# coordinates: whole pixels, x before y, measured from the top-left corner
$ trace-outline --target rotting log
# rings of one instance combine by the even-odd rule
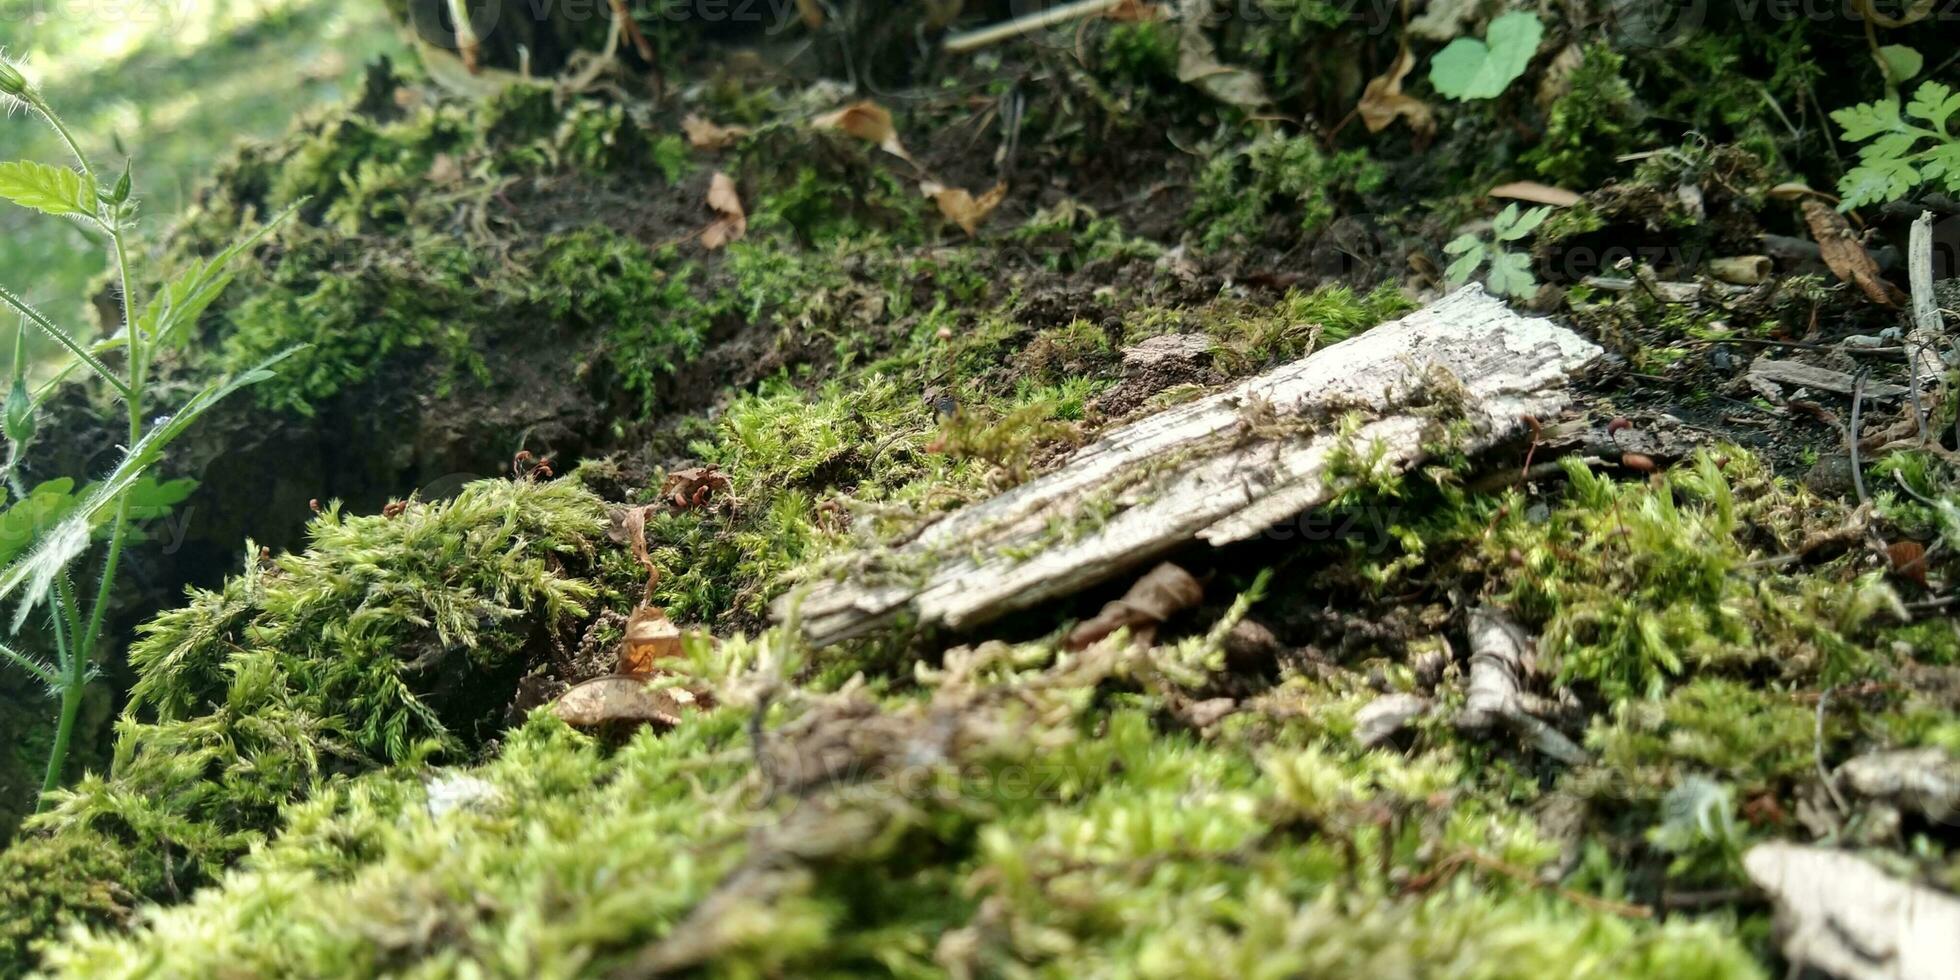
[[[816,582],[777,601],[776,616],[799,621],[810,640],[821,645],[858,635],[902,615],[960,630],[1098,584],[1197,541],[1217,547],[1257,537],[1287,519],[1333,499],[1358,459],[1384,471],[1404,471],[1428,458],[1440,442],[1475,453],[1518,433],[1526,416],[1547,417],[1568,404],[1573,378],[1602,359],[1602,349],[1547,319],[1522,317],[1473,284],[1421,310],[1211,395],[1115,429],[1039,479],[949,515],[901,544],[846,555]]]

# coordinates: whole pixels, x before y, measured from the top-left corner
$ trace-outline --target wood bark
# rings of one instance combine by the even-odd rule
[[[1331,501],[1358,464],[1399,472],[1421,463],[1442,440],[1474,453],[1520,432],[1526,416],[1547,417],[1569,402],[1571,380],[1603,357],[1600,348],[1548,320],[1520,316],[1473,284],[1427,308],[1201,399],[1117,428],[1039,479],[950,515],[896,546],[848,555],[817,584],[778,601],[776,616],[797,619],[813,643],[824,644],[848,638],[904,615],[961,629],[1101,583],[1198,541],[1215,547],[1259,537],[1295,515]]]

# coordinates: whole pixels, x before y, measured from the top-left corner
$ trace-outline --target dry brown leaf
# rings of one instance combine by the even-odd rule
[[[1866,297],[1883,306],[1895,306],[1904,299],[1903,294],[1884,280],[1875,262],[1858,241],[1842,214],[1820,201],[1813,198],[1802,201],[1802,211],[1814,241],[1818,244],[1824,264],[1842,281],[1857,286]]]
[[[719,214],[718,218],[702,230],[701,239],[703,246],[711,250],[722,248],[730,242],[741,239],[746,234],[746,214],[732,179],[727,174],[718,171],[712,177],[707,199],[708,206]]]
[[[1568,44],[1550,63],[1543,72],[1536,94],[1536,102],[1541,108],[1549,110],[1555,102],[1570,91],[1574,74],[1584,60],[1583,50],[1576,44]]]
[[[1128,23],[1161,21],[1165,18],[1166,12],[1156,4],[1143,2],[1143,0],[1121,0],[1116,6],[1104,12],[1103,17],[1111,21]]]
[[[1219,62],[1215,47],[1207,31],[1206,22],[1213,11],[1212,0],[1182,0],[1180,15],[1183,25],[1180,34],[1178,76],[1180,82],[1193,85],[1212,98],[1238,107],[1253,108],[1265,106],[1269,101],[1261,76],[1247,69]]]
[[[662,485],[661,496],[676,511],[706,507],[719,495],[727,495],[733,488],[730,480],[714,463],[705,466],[680,469],[669,473]]]
[[[822,27],[825,22],[825,16],[819,0],[794,0],[802,22],[806,28],[814,30]]]
[[[1164,561],[1134,583],[1121,599],[1106,604],[1097,616],[1076,626],[1064,641],[1069,650],[1081,650],[1125,627],[1131,628],[1134,637],[1147,643],[1153,638],[1155,628],[1177,613],[1196,606],[1202,601],[1202,585],[1179,565]]]
[[[963,188],[948,187],[935,181],[927,181],[920,184],[921,192],[934,200],[943,216],[958,225],[969,235],[976,235],[978,227],[1003,200],[1007,189],[1005,183],[998,183],[977,198]]]
[[[1795,200],[1821,195],[1805,183],[1798,181],[1786,181],[1772,187],[1766,192],[1766,196],[1775,200]]]
[[[645,589],[645,594],[649,601],[661,577],[660,570],[651,558],[646,539],[645,522],[652,509],[652,504],[628,509],[621,517],[621,523],[633,555],[647,571],[648,577]]]
[[[696,114],[691,113],[682,120],[682,128],[690,144],[693,148],[713,151],[722,149],[750,133],[748,128],[737,126],[723,126]]]
[[[616,670],[619,674],[644,677],[654,673],[654,663],[659,660],[677,658],[682,655],[682,636],[679,627],[672,623],[661,608],[643,604],[634,609],[628,619],[619,649]]]
[[[912,159],[899,137],[890,112],[874,101],[864,100],[812,119],[812,125],[818,128],[836,129],[863,140],[877,144],[885,151],[908,161]]]
[[[574,728],[620,730],[649,725],[665,730],[679,724],[687,711],[712,706],[712,699],[680,687],[653,689],[645,677],[610,675],[586,681],[570,689],[552,707],[553,714]]]
[[[1580,194],[1562,188],[1531,181],[1517,181],[1493,187],[1488,193],[1489,197],[1516,200],[1562,208],[1578,204],[1582,199]]]
[[[1421,100],[1402,92],[1402,83],[1415,64],[1415,59],[1405,43],[1388,71],[1369,81],[1357,106],[1357,112],[1370,132],[1381,132],[1399,118],[1406,120],[1413,131],[1425,136],[1435,133],[1436,125],[1433,109]]]

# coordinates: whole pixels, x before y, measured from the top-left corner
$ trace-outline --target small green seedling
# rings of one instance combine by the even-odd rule
[[[1540,207],[1521,212],[1517,204],[1510,204],[1493,219],[1489,243],[1472,232],[1459,236],[1444,247],[1446,253],[1455,257],[1446,271],[1446,282],[1453,287],[1467,283],[1481,266],[1489,265],[1484,281],[1494,294],[1524,299],[1534,294],[1538,285],[1531,267],[1529,253],[1509,251],[1502,247],[1503,243],[1517,241],[1532,233],[1551,213],[1551,207]]]
[[[1920,185],[1937,183],[1950,193],[1960,193],[1960,138],[1947,125],[1960,108],[1960,94],[1944,83],[1928,81],[1921,84],[1902,112],[1897,95],[1833,112],[1831,117],[1839,124],[1847,141],[1865,143],[1860,150],[1859,163],[1841,178],[1838,185],[1844,209],[1902,199]]]
[[[42,92],[15,65],[0,57],[0,110],[22,109],[48,124],[75,157],[76,168],[23,160],[0,163],[0,199],[94,228],[104,236],[117,280],[121,316],[117,331],[94,344],[82,341],[7,288],[0,286],[0,304],[60,344],[83,366],[119,398],[127,412],[128,438],[122,459],[108,475],[71,494],[67,485],[43,484],[29,491],[21,482],[16,464],[35,437],[38,407],[53,385],[31,390],[18,334],[4,416],[5,456],[0,468],[0,502],[9,520],[32,515],[27,538],[0,566],[0,599],[17,603],[10,630],[18,633],[37,607],[48,607],[46,639],[53,648],[53,660],[0,643],[0,659],[41,681],[60,706],[43,791],[58,787],[85,688],[95,673],[124,547],[143,538],[137,522],[173,501],[152,476],[167,446],[205,412],[236,390],[271,376],[270,366],[292,352],[281,353],[234,377],[214,382],[175,406],[171,414],[153,417],[151,366],[162,349],[182,342],[193,324],[231,281],[224,266],[267,232],[278,219],[209,260],[194,263],[182,276],[165,284],[140,308],[131,303],[128,237],[138,213],[128,165],[107,185]],[[76,587],[69,570],[100,544],[102,555],[92,599]]]
[[[1524,72],[1543,37],[1544,29],[1536,14],[1512,11],[1491,20],[1484,40],[1458,37],[1431,59],[1430,83],[1440,94],[1459,101],[1497,98]]]

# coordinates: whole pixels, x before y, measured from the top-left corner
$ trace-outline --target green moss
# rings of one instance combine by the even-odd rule
[[[218,591],[192,592],[189,603],[144,625],[129,657],[138,674],[108,772],[86,775],[29,824],[29,844],[0,854],[0,891],[15,891],[4,928],[15,935],[51,936],[63,921],[101,921],[138,900],[168,898],[211,878],[277,826],[280,809],[344,774],[463,751],[495,733],[517,678],[551,629],[585,610],[599,587],[566,573],[567,566],[586,563],[605,523],[599,502],[572,484],[488,481],[469,485],[450,502],[410,504],[396,516],[346,517],[332,506],[310,525],[308,550],[265,561],[256,556]],[[43,875],[48,861],[77,862],[72,874]]]
[[[1637,147],[1645,137],[1631,87],[1622,76],[1625,59],[1603,44],[1590,45],[1569,78],[1569,88],[1551,107],[1542,141],[1522,158],[1539,175],[1569,188],[1590,188],[1618,170],[1617,158]]]
[[[1541,646],[1564,680],[1585,682],[1612,700],[1659,696],[1673,678],[1689,673],[1768,669],[1838,681],[1860,676],[1874,667],[1868,649],[1855,641],[1875,615],[1900,615],[1897,597],[1872,575],[1841,586],[1817,576],[1781,576],[1750,544],[1760,534],[1793,548],[1804,522],[1829,522],[1819,502],[1764,473],[1759,463],[1743,455],[1728,455],[1725,464],[1704,453],[1655,485],[1614,483],[1568,460],[1569,497],[1545,519],[1535,521],[1522,501],[1513,502],[1491,526],[1483,545],[1504,598],[1522,615],[1546,628]]]
[[[1484,975],[1753,976],[1760,972],[1717,923],[1627,920],[1502,874],[1479,875],[1459,852],[1501,868],[1539,868],[1558,854],[1515,809],[1467,797],[1440,811],[1430,801],[1464,776],[1463,762],[1446,751],[1405,759],[1319,744],[1271,751],[1232,741],[1212,743],[1157,725],[1154,704],[1203,677],[1218,648],[1202,638],[1156,651],[1083,659],[995,643],[951,653],[942,668],[922,670],[919,694],[783,692],[768,713],[765,742],[751,745],[743,709],[696,714],[664,737],[645,732],[611,755],[543,715],[512,736],[499,759],[469,771],[371,773],[287,810],[288,829],[223,884],[124,933],[98,932],[53,950],[51,964],[62,976],[215,970],[314,975],[478,971],[497,976],[701,968],[716,975],[972,972],[1075,976],[1124,964],[1147,976],[1229,976],[1276,965],[1289,972],[1424,974],[1476,962]],[[686,669],[700,681],[732,690],[758,666],[793,670],[801,655],[772,637],[696,648]],[[1107,704],[1089,695],[1104,684],[1118,691]]]
[[[528,283],[529,297],[555,323],[568,323],[605,332],[607,355],[622,389],[639,397],[646,411],[652,409],[660,381],[700,353],[717,311],[696,297],[691,281],[698,270],[670,247],[657,251],[603,227],[591,227],[554,236],[543,243],[536,277]]]
[[[82,828],[57,834],[29,833],[12,842],[0,863],[0,927],[0,975],[24,976],[38,964],[40,951],[58,938],[56,927],[76,924],[99,928],[119,928],[129,921],[143,895],[161,893],[165,884],[164,856],[157,851],[134,848],[116,836]]]
[[[1100,44],[1101,66],[1104,71],[1136,85],[1146,85],[1176,80],[1179,49],[1175,27],[1162,21],[1147,20],[1138,22],[1114,24],[1102,37]]]
[[[307,347],[285,360],[278,375],[253,391],[265,408],[309,414],[337,393],[375,378],[399,352],[433,348],[444,362],[465,369],[473,361],[472,331],[492,321],[490,300],[478,283],[478,261],[466,248],[441,240],[418,241],[402,252],[383,250],[359,257],[343,253],[350,240],[329,234],[306,234],[291,242],[276,264],[248,280],[245,299],[227,313],[230,324],[219,358],[227,370],[240,370],[299,344]]]
[[[1265,136],[1240,149],[1220,153],[1211,160],[1200,175],[1187,221],[1207,249],[1219,249],[1232,242],[1256,242],[1266,236],[1274,219],[1285,218],[1290,228],[1284,237],[1295,240],[1301,232],[1313,232],[1336,216],[1340,202],[1373,193],[1383,186],[1388,174],[1361,149],[1327,153],[1309,136]]]

